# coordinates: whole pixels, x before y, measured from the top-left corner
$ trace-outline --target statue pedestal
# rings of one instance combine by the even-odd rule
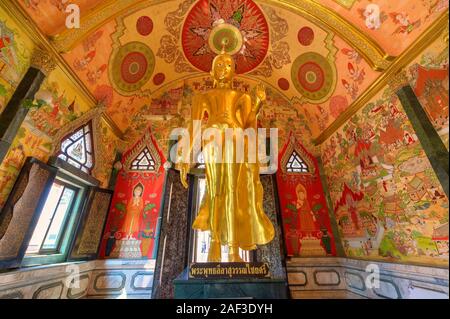
[[[125,259],[137,259],[142,258],[142,254],[140,246],[141,245],[141,241],[134,238],[130,238],[128,239],[124,239],[117,241],[116,241],[114,250],[113,251],[110,255],[110,257],[114,258]]]
[[[321,240],[316,238],[304,238],[300,240],[301,246],[299,255],[302,257],[311,257],[326,256],[327,254],[325,249],[323,248],[321,244]]]
[[[174,287],[174,299],[199,299],[222,298],[255,299],[289,299],[287,281],[282,279],[260,278],[236,279],[221,279],[189,278],[189,268],[187,268],[173,281]]]

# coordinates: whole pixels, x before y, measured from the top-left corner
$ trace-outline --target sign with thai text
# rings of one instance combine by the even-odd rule
[[[269,268],[266,263],[258,262],[252,262],[250,263],[196,263],[192,264],[189,270],[189,278],[214,279],[235,279],[258,278],[269,278]]]

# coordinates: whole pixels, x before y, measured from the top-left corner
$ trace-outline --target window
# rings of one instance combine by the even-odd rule
[[[89,123],[81,127],[62,140],[61,148],[57,155],[58,157],[86,173],[90,174],[94,165],[93,147],[92,138],[92,126],[90,121]]]
[[[196,168],[201,169],[205,169],[205,162],[202,150],[197,156],[196,167]]]
[[[210,244],[211,237],[209,231],[195,231],[194,234],[193,257],[193,261],[198,263],[207,262],[208,252]],[[197,195],[195,208],[196,214],[198,213],[202,200],[205,194],[206,188],[206,179],[202,177],[197,177]],[[250,251],[240,250],[240,255],[243,261],[248,262],[250,261]],[[228,246],[222,246],[222,262],[228,262]]]
[[[131,165],[130,169],[136,171],[155,171],[155,162],[148,148],[146,146],[131,163]]]
[[[62,239],[72,212],[79,189],[69,184],[59,180],[56,180],[52,186],[41,213],[27,250],[25,254],[29,255],[58,253],[60,249]]]
[[[299,156],[295,150],[294,150],[291,155],[286,165],[286,168],[287,172],[292,173],[308,173],[309,169],[307,165],[300,156]]]

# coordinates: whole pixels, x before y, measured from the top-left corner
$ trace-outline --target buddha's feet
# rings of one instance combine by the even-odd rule
[[[234,247],[230,246],[229,248],[228,261],[231,262],[243,262],[243,261],[239,254],[239,249],[238,247]]]
[[[211,241],[211,242],[208,254],[208,262],[221,262],[221,247],[220,242]]]

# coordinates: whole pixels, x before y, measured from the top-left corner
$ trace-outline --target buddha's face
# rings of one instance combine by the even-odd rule
[[[298,191],[297,189],[297,200],[298,204],[303,205],[305,201],[306,197],[306,195],[303,191],[299,189]]]
[[[133,194],[134,192],[134,197],[141,197],[143,190],[142,188],[138,186],[138,187],[135,188]]]
[[[231,82],[232,79],[234,75],[234,68],[235,68],[233,59],[228,55],[220,55],[214,60],[213,65],[213,73],[214,79],[220,82]]]

